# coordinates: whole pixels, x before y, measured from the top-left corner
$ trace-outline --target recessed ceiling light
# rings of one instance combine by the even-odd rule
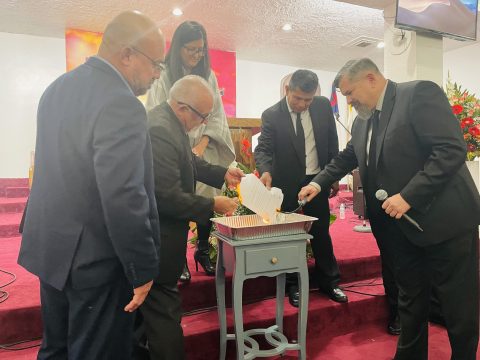
[[[377,43],[377,48],[382,49],[380,48],[384,48],[385,44],[383,41]]]
[[[175,8],[172,10],[172,14],[176,16],[180,16],[183,15],[183,11],[179,8]]]
[[[288,23],[287,23],[283,25],[282,30],[287,31],[291,31],[292,29],[292,25]]]

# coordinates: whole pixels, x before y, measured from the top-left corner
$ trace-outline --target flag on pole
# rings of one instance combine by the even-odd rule
[[[330,102],[333,113],[338,120],[339,114],[338,101],[337,97],[336,88],[334,82],[332,84],[331,96],[330,97]]]

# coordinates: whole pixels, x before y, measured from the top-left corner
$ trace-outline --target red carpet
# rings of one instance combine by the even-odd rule
[[[310,295],[307,348],[308,359],[347,359],[352,360],[359,359],[384,360],[393,358],[397,338],[389,335],[384,330],[387,312],[384,296],[369,296],[347,291],[350,300],[348,304],[337,304],[312,288]],[[16,264],[20,239],[17,229],[25,202],[25,180],[21,179],[20,184],[10,180],[7,185],[0,183],[0,269],[12,272],[18,277],[15,282],[1,289],[9,293],[8,299],[0,304],[0,345],[41,336],[41,323],[39,307],[38,280]],[[184,309],[187,313],[182,322],[184,329],[188,360],[218,359],[218,322],[216,310],[214,279],[194,270],[193,250],[189,248],[188,262],[192,273],[192,282],[181,285]],[[346,219],[337,219],[330,229],[335,251],[342,273],[342,284],[346,289],[377,295],[383,294],[383,287],[379,285],[380,264],[378,250],[372,234],[352,232],[352,228],[361,222],[352,214],[351,207],[347,207]],[[273,325],[275,284],[272,278],[259,278],[245,282],[244,321],[246,329]],[[449,360],[449,345],[444,329],[431,326],[430,347],[430,359]],[[284,326],[288,339],[296,339],[297,312],[286,300]],[[36,359],[37,348],[18,351],[0,350],[0,359],[26,360]],[[332,200],[333,212],[338,215],[338,204],[351,202],[351,193],[342,193]],[[235,359],[234,343],[230,341],[227,351],[227,359]],[[10,281],[11,275],[0,273],[0,286]],[[281,359],[296,359],[296,352],[286,353]],[[232,325],[231,314],[228,310],[228,325]],[[354,283],[364,287],[349,287]]]

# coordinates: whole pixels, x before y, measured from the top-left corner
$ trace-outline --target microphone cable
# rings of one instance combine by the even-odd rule
[[[15,274],[5,270],[1,269],[0,268],[0,273],[3,273],[11,276],[12,278],[7,283],[0,285],[0,289],[1,289],[11,284],[16,281],[16,276]],[[1,303],[5,302],[8,298],[9,297],[9,293],[7,291],[1,290],[0,291],[0,303]]]

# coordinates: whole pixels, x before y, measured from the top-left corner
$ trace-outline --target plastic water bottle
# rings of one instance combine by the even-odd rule
[[[340,206],[339,211],[339,218],[341,219],[345,219],[345,205],[343,202]]]

